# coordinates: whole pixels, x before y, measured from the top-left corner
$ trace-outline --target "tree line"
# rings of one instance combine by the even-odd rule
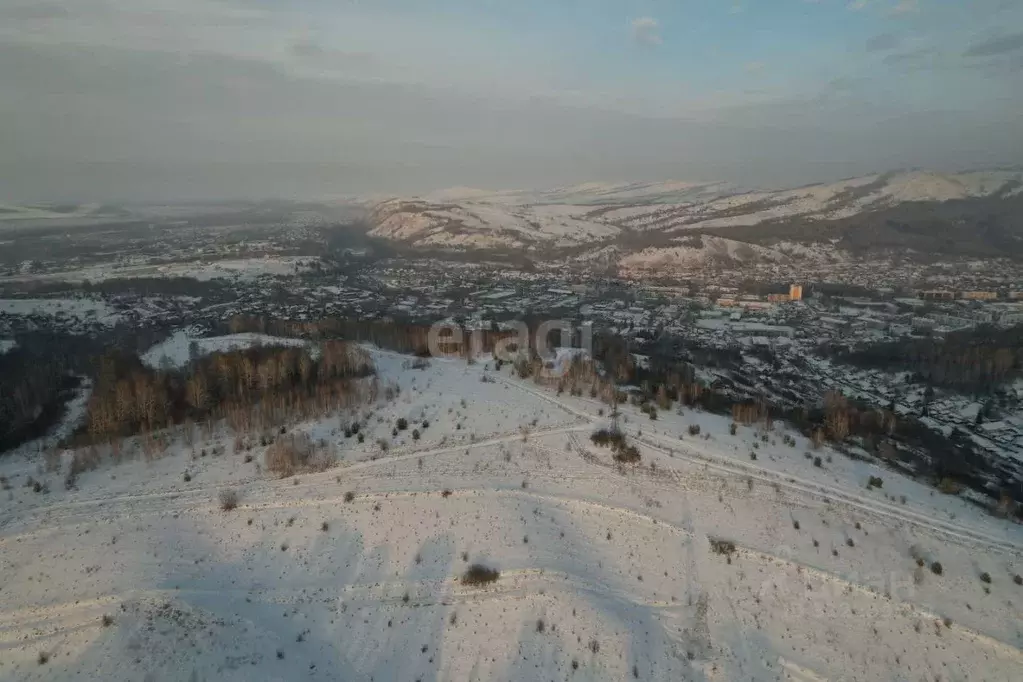
[[[1023,369],[1023,325],[1004,330],[984,325],[974,330],[952,333],[942,339],[932,338],[885,342],[858,349],[837,351],[838,359],[860,367],[885,369],[895,371],[908,369],[918,375],[922,381],[935,385],[981,392],[990,392],[1006,382],[1020,376]]]
[[[89,400],[83,440],[100,442],[159,429],[189,420],[196,422],[226,418],[237,428],[250,428],[255,421],[275,423],[297,415],[304,416],[344,408],[365,400],[378,389],[376,384],[367,385],[352,380],[369,376],[375,371],[368,354],[355,344],[335,340],[322,342],[316,349],[287,347],[259,347],[196,357],[182,370],[161,371],[145,366],[135,354],[115,350],[101,356],[93,393]]]

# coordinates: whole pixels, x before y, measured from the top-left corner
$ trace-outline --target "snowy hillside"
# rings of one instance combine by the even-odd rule
[[[6,204],[0,203],[0,225],[17,223],[21,221],[45,220],[52,221],[72,221],[86,219],[111,219],[123,217],[127,214],[124,209],[95,203],[59,206],[55,205],[28,205]]]
[[[565,246],[595,242],[616,236],[620,231],[612,225],[587,219],[588,207],[561,205],[512,206],[495,203],[468,201],[459,204],[440,204],[421,201],[392,200],[379,205],[373,210],[371,235],[426,248],[483,249],[524,248],[543,243]]]
[[[619,264],[622,271],[640,273],[647,271],[654,273],[667,273],[673,268],[682,268],[716,262],[724,264],[735,264],[754,261],[773,261],[784,260],[787,256],[782,252],[742,242],[716,237],[698,235],[691,239],[683,239],[677,246],[663,247],[651,247],[631,254],[621,259]]]
[[[188,363],[193,350],[200,356],[220,352],[226,352],[256,347],[305,346],[306,342],[300,339],[275,337],[257,333],[242,333],[224,336],[210,337],[192,336],[186,331],[178,331],[169,338],[146,351],[141,357],[143,363],[152,368],[180,368]]]
[[[774,225],[798,220],[807,223],[834,221],[915,203],[986,198],[1010,199],[1023,193],[1023,171],[992,171],[951,174],[910,171],[871,175],[792,189],[745,191],[722,184],[682,183],[589,184],[546,191],[514,191],[498,192],[461,188],[434,193],[420,199],[393,199],[377,204],[370,213],[372,235],[416,247],[460,250],[483,249],[526,249],[538,252],[541,248],[586,246],[597,250],[615,241],[632,250],[642,250],[651,236],[669,237],[683,231]]]
[[[914,171],[861,177],[830,184],[814,185],[789,190],[741,193],[714,199],[705,203],[649,207],[647,211],[635,211],[621,216],[623,225],[638,229],[684,229],[758,225],[767,221],[795,218],[814,220],[831,220],[851,217],[862,212],[909,202],[943,201],[990,196],[1000,191],[1017,191],[1023,179],[1022,172],[1003,171],[949,175]],[[614,221],[619,215],[612,211],[607,218]]]
[[[6,495],[0,501],[1,679],[34,680],[626,680],[1018,679],[1023,665],[1023,587],[1013,581],[1023,570],[1023,528],[868,462],[850,460],[825,448],[811,452],[808,441],[777,426],[765,435],[742,425],[732,436],[729,419],[695,411],[662,411],[656,421],[626,405],[624,428],[643,457],[638,465],[616,465],[588,436],[608,422],[596,400],[556,393],[485,365],[435,359],[417,370],[406,356],[373,351],[380,378],[401,386],[397,399],[290,428],[337,452],[337,466],[284,479],[268,476],[259,440],[224,432],[176,434],[161,455],[148,459],[126,442],[119,464],[107,459],[65,491],[62,471],[50,470],[28,450],[0,461]],[[498,572],[492,583],[470,584],[463,579],[473,563]],[[364,425],[358,440],[343,431],[354,417]],[[224,505],[222,490],[236,494],[236,506]],[[872,475],[884,479],[881,487],[865,485]]]

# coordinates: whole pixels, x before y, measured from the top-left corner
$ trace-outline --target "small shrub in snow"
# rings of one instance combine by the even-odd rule
[[[813,459],[813,466],[818,468],[822,467],[822,461],[820,456],[815,456]]]
[[[939,480],[938,487],[939,491],[945,494],[956,495],[961,491],[961,487],[959,483],[953,479],[946,477]]]
[[[462,584],[475,586],[488,584],[497,581],[500,575],[499,571],[480,564],[474,564],[462,575]]]
[[[220,491],[219,496],[219,501],[221,509],[225,511],[229,511],[235,509],[238,505],[239,497],[237,492],[232,489],[225,489]]]
[[[701,428],[699,424],[691,424],[688,428],[689,435],[694,436],[701,434]]]
[[[344,495],[344,502],[349,503],[351,503],[355,498],[355,493],[352,491],[347,491]]]
[[[730,435],[736,435],[737,431],[737,424],[733,423],[731,423],[729,427],[729,431]]]
[[[942,563],[936,561],[931,564],[930,568],[932,572],[936,575],[942,575],[943,571]]]
[[[1023,585],[1023,578],[1020,574],[1016,574],[1013,578],[1013,582],[1017,585]]]
[[[870,476],[868,482],[868,487],[880,488],[883,486],[883,482],[882,478],[874,476]]]
[[[333,456],[326,451],[315,446],[310,438],[304,434],[287,436],[275,442],[267,449],[264,458],[266,468],[280,478],[285,478],[301,471],[324,471],[334,463]]]
[[[406,430],[408,427],[408,422],[406,418],[399,418],[396,422],[396,428],[399,430]]]
[[[420,438],[420,432],[417,428],[412,431],[412,436],[414,441],[418,441]]]
[[[602,446],[616,446],[624,443],[624,435],[619,432],[611,431],[607,429],[601,429],[591,434],[591,440],[594,444]]]
[[[734,542],[718,538],[708,538],[712,549],[715,553],[728,556],[736,552],[736,548]]]
[[[633,445],[629,445],[621,448],[613,455],[616,462],[633,464],[639,462],[641,458],[640,452],[637,447]]]
[[[991,577],[989,573],[985,572],[982,572],[979,577],[982,582],[989,584],[991,583]]]

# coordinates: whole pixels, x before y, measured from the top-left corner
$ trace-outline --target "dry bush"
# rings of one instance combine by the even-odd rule
[[[717,538],[708,538],[712,549],[715,553],[728,556],[736,552],[736,548],[735,543],[729,540]]]
[[[500,575],[499,571],[480,564],[474,564],[462,575],[462,584],[475,586],[488,584],[497,581]]]
[[[950,495],[957,495],[961,490],[961,485],[953,479],[946,477],[940,480],[937,486],[940,492]]]
[[[47,473],[55,473],[59,471],[61,467],[61,451],[55,448],[50,448],[44,454],[44,468]]]
[[[218,497],[221,509],[225,511],[229,511],[233,510],[238,506],[239,498],[237,491],[230,489],[221,490]]]
[[[639,462],[641,458],[640,453],[637,447],[633,445],[627,445],[616,450],[613,457],[615,461],[622,463],[629,463],[633,464]]]
[[[325,448],[317,447],[306,434],[294,434],[286,437],[279,438],[267,448],[264,460],[266,468],[279,478],[285,478],[300,472],[311,472],[324,471],[335,463],[334,454]]]
[[[76,487],[78,477],[82,472],[93,470],[99,466],[101,460],[101,456],[98,449],[94,446],[78,450],[74,452],[69,463],[68,471],[65,480],[65,488],[70,490]]]
[[[618,449],[625,446],[625,436],[621,432],[604,429],[599,429],[591,435],[592,442],[601,446],[609,446],[613,449]]]

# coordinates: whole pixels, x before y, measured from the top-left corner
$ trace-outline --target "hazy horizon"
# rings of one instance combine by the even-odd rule
[[[667,0],[503,3],[446,0],[423,7],[408,0],[328,3],[304,0],[279,8],[260,0],[80,0],[73,2],[0,0],[0,120],[8,134],[0,154],[0,198],[11,201],[151,201],[278,198],[305,199],[373,194],[423,193],[452,186],[531,189],[596,181],[721,181],[756,187],[792,186],[902,168],[942,171],[1020,165],[1023,155],[1023,5],[1005,0],[975,0],[969,4],[924,0],[787,0],[777,3],[699,1],[685,5]]]

